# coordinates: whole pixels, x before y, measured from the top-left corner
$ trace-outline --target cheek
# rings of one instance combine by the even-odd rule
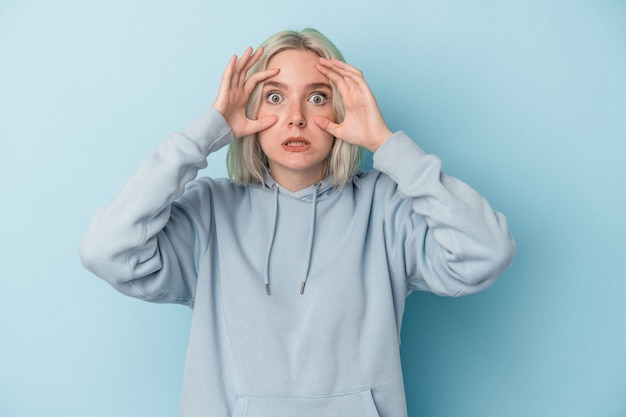
[[[281,142],[280,138],[284,136],[285,132],[280,130],[282,129],[276,125],[273,126],[263,131],[257,133],[257,140],[260,147],[263,153],[267,155],[272,155],[276,152],[281,150]]]
[[[331,120],[335,120],[335,113],[331,101],[324,106],[316,109],[315,114],[323,116]]]
[[[263,131],[257,133],[257,139],[260,146],[264,153],[266,150],[267,144],[270,142],[269,139],[271,137],[271,133],[267,133],[271,128],[270,129]]]
[[[267,110],[267,106],[262,103],[261,103],[258,109],[257,114],[257,119],[267,115],[270,114]]]

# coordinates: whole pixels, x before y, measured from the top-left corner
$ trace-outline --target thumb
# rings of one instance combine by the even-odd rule
[[[255,121],[255,131],[259,132],[267,129],[273,125],[278,121],[278,116],[274,115],[267,115]]]
[[[323,116],[318,115],[314,117],[314,121],[317,126],[331,134],[331,135],[336,136],[336,134],[335,133],[339,125],[333,122],[329,119]]]

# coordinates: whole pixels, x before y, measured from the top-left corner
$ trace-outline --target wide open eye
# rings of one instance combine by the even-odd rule
[[[308,101],[314,104],[318,105],[322,105],[326,103],[328,99],[327,100],[327,95],[324,93],[315,93],[310,96]]]
[[[266,94],[266,101],[271,104],[278,104],[282,102],[283,101],[283,97],[280,93],[273,91],[271,91]]]

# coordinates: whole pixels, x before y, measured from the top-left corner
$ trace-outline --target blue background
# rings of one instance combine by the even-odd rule
[[[492,289],[460,300],[413,293],[405,315],[402,346],[409,411],[412,416],[520,417],[525,416],[626,416],[626,332],[624,212],[626,201],[626,4],[623,0],[567,1],[354,0],[282,1],[232,1],[216,6],[214,2],[195,0],[137,0],[55,1],[3,0],[0,4],[0,298],[0,415],[9,417],[56,416],[177,416],[190,313],[185,307],[154,305],[123,297],[80,267],[76,248],[94,211],[106,204],[153,148],[171,132],[183,128],[213,101],[223,68],[230,56],[282,29],[314,26],[334,40],[349,61],[364,71],[391,128],[404,130],[427,151],[443,157],[445,170],[471,184],[507,216],[519,249],[513,266]],[[224,176],[224,152],[211,156],[209,175]]]

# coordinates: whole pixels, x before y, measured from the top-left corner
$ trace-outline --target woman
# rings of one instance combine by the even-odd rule
[[[441,160],[425,153],[402,132],[390,132],[361,73],[344,62],[336,48],[318,32],[310,29],[299,32],[279,32],[254,53],[250,48],[239,58],[233,57],[226,67],[215,103],[188,128],[165,141],[124,186],[108,207],[96,214],[80,247],[83,264],[123,293],[149,301],[187,304],[194,310],[186,362],[181,409],[182,416],[405,416],[406,412],[399,349],[399,336],[406,295],[415,289],[456,296],[484,290],[508,267],[516,250],[503,216],[491,209],[486,201],[466,184],[441,172]],[[229,143],[229,179],[196,178],[197,170],[206,166],[206,156]],[[357,171],[361,147],[373,151],[375,170],[367,173]]]

